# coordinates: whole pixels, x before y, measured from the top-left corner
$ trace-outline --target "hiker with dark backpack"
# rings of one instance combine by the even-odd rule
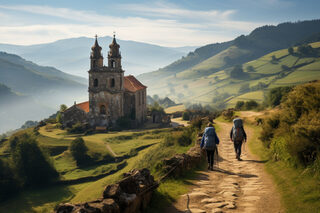
[[[243,123],[242,119],[238,118],[237,118],[233,120],[233,126],[230,132],[230,138],[231,140],[234,144],[235,154],[236,152],[236,157],[239,161],[241,160],[240,155],[241,157],[241,149],[243,141],[247,142],[247,137],[246,132],[245,132],[243,127]]]
[[[218,138],[212,123],[209,123],[205,129],[204,133],[203,134],[200,146],[202,150],[203,149],[206,150],[208,163],[208,169],[213,170],[214,158],[214,154],[216,150],[217,152],[217,146],[215,145],[219,144],[219,138]]]

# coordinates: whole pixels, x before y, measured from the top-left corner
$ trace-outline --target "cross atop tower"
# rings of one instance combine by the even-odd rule
[[[95,36],[96,40],[98,36],[97,35],[96,33]]]
[[[115,38],[116,33],[117,32],[113,31],[113,37]]]

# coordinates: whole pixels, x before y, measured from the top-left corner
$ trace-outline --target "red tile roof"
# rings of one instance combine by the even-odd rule
[[[145,86],[133,76],[131,75],[127,76],[125,76],[124,79],[124,86],[125,90],[129,91],[130,92],[134,92],[147,88],[146,86]]]
[[[83,102],[75,105],[77,106],[77,107],[88,113],[89,111],[89,101],[85,101],[87,102]]]

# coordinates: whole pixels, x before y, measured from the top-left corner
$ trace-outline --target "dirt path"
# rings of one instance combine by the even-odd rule
[[[220,157],[219,168],[216,168],[215,171],[203,171],[189,193],[181,196],[177,202],[165,212],[173,213],[178,212],[207,213],[216,212],[242,212],[246,213],[255,212],[268,212],[273,213],[282,212],[279,195],[276,191],[270,178],[265,172],[263,168],[263,162],[258,160],[250,154],[246,146],[241,156],[244,161],[238,161],[235,157],[232,143],[229,138],[229,132],[231,128],[231,124],[217,122],[222,131],[218,135],[220,139],[219,152]],[[252,129],[246,128],[248,139],[252,134]]]
[[[119,156],[115,153],[107,142],[105,142],[106,147],[108,150],[113,156],[113,157],[117,157]]]

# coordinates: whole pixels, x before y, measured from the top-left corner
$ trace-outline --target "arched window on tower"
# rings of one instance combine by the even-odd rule
[[[115,79],[113,77],[111,80],[111,86],[112,88],[115,87]]]
[[[106,107],[103,105],[101,105],[100,108],[100,114],[104,114],[105,116],[106,112]]]
[[[94,87],[98,87],[98,79],[94,79]]]
[[[116,64],[116,63],[113,59],[111,62],[111,68],[115,68]]]

